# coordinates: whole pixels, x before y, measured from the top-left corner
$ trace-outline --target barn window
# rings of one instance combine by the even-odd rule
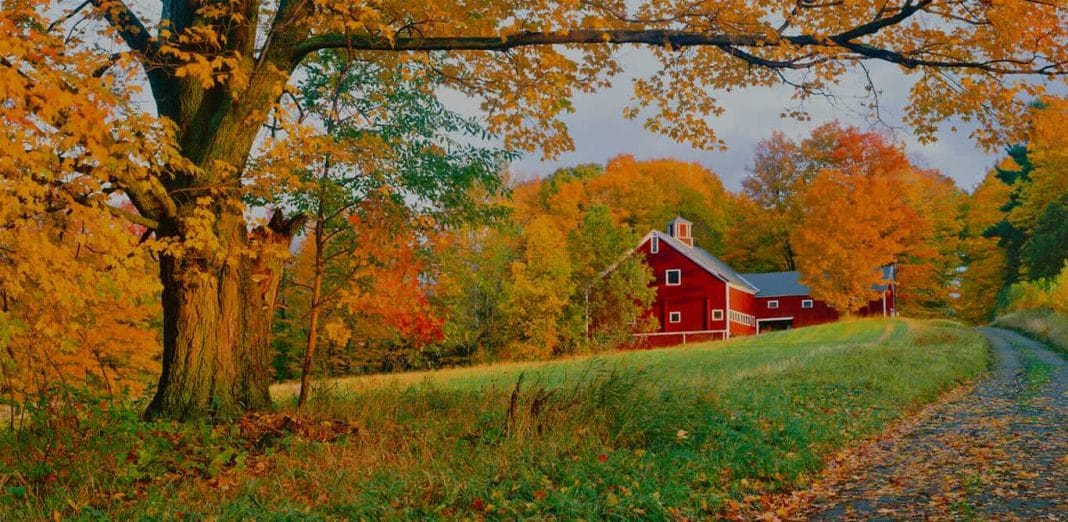
[[[681,321],[681,312],[675,311],[669,313],[669,322],[672,323],[680,323]]]
[[[779,307],[779,301],[777,300],[769,300],[767,303],[767,308],[770,309],[778,309]]]
[[[670,269],[665,271],[665,276],[666,284],[670,286],[676,286],[681,284],[681,269]]]
[[[808,309],[813,308],[814,305],[813,300],[808,299],[806,300],[802,300],[801,305],[802,309]]]
[[[721,309],[714,309],[711,313],[711,317],[713,321],[719,321],[723,319],[723,310]]]
[[[654,254],[658,253],[659,249],[659,237],[653,236],[650,243],[650,254]]]

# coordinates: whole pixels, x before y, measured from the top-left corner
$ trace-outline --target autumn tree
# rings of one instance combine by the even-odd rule
[[[554,227],[550,217],[538,216],[523,228],[522,250],[517,260],[511,264],[511,276],[504,286],[504,301],[502,305],[507,321],[509,340],[502,353],[507,357],[525,359],[544,358],[559,352],[561,348],[562,318],[574,290],[571,261],[567,249],[567,237]]]
[[[1019,197],[1019,205],[1009,210],[1008,219],[1016,228],[1026,230],[1028,237],[1021,246],[1022,266],[1030,280],[1052,278],[1060,273],[1068,256],[1068,139],[1065,122],[1068,117],[1068,98],[1046,98],[1032,110],[1034,117],[1028,142],[1029,155],[1034,168],[1029,177],[1029,182],[1021,183],[1017,190]]]
[[[880,294],[873,287],[883,283],[880,267],[895,264],[900,289],[899,306],[912,313],[945,313],[949,303],[951,283],[959,265],[957,240],[961,229],[957,219],[962,201],[960,193],[951,180],[935,172],[916,168],[908,160],[901,147],[879,134],[834,126],[824,128],[822,133],[831,139],[824,166],[804,191],[801,200],[802,220],[791,236],[803,282],[811,287],[814,296],[846,311],[858,310]]]
[[[1008,201],[1011,189],[999,180],[995,171],[991,171],[969,197],[966,203],[963,218],[962,262],[966,269],[960,276],[960,298],[955,301],[955,313],[965,320],[975,323],[983,323],[992,319],[998,296],[1007,281],[1007,257],[1005,251],[999,247],[997,238],[985,236],[985,231],[1005,218],[1002,209]]]
[[[802,223],[791,237],[798,255],[798,267],[802,275],[801,281],[810,288],[813,296],[845,312],[856,311],[880,295],[875,285],[884,284],[880,267],[894,263],[905,248],[915,217],[911,209],[898,198],[881,199],[883,195],[892,193],[896,188],[890,177],[829,169],[822,171],[805,194],[806,210]]]
[[[196,2],[165,0],[157,14],[139,13],[121,0],[100,0],[62,5],[32,1],[5,4],[0,17],[3,140],[9,154],[23,158],[3,165],[5,177],[21,186],[41,188],[86,178],[95,191],[128,198],[138,210],[132,217],[154,230],[162,288],[164,356],[160,382],[147,417],[185,418],[268,407],[268,343],[282,262],[297,221],[278,212],[261,222],[246,216],[247,167],[266,124],[281,116],[277,103],[298,66],[310,55],[328,49],[348,49],[353,57],[386,65],[417,64],[417,75],[436,75],[481,102],[490,131],[503,133],[507,149],[541,149],[550,156],[572,145],[559,116],[569,111],[573,94],[605,87],[621,68],[611,49],[626,44],[648,45],[665,66],[635,83],[632,117],[651,106],[648,129],[703,147],[721,146],[708,118],[725,110],[715,100],[715,91],[780,84],[791,86],[800,99],[831,92],[843,77],[876,61],[899,65],[914,79],[905,120],[925,139],[932,138],[940,123],[956,115],[976,120],[975,138],[982,144],[1006,143],[1022,126],[1021,98],[1044,91],[1045,84],[1027,79],[1063,77],[1068,73],[1064,10],[1052,3],[1015,0],[981,3],[920,0],[809,3],[730,0],[698,5],[688,2],[468,2],[441,0],[422,2]],[[143,110],[128,93],[143,84],[151,105]],[[108,198],[72,202],[109,207]],[[112,39],[126,47],[116,53]]]
[[[598,206],[608,207],[614,222],[640,233],[662,228],[671,219],[681,214],[694,222],[695,241],[703,247],[717,252],[722,249],[727,220],[729,197],[719,176],[698,163],[668,159],[638,160],[629,155],[621,155],[610,160],[603,168],[595,165],[584,165],[558,170],[546,179],[520,185],[516,190],[517,213],[530,212],[544,213],[554,217],[558,229],[566,232],[578,227],[589,211]]]
[[[343,283],[331,288],[335,295],[323,311],[323,329],[320,336],[325,345],[323,366],[334,374],[351,374],[408,367],[403,362],[412,359],[413,353],[442,339],[443,311],[432,302],[434,269],[429,261],[429,251],[433,241],[426,236],[432,232],[405,225],[412,216],[402,207],[383,206],[375,210],[367,209],[349,216],[349,225],[358,240],[343,258],[344,262],[332,262],[325,268],[342,276],[330,278]],[[302,388],[309,386],[308,382],[302,382]]]
[[[728,250],[726,258],[745,270],[756,271],[791,271],[796,269],[796,255],[789,236],[802,216],[801,196],[807,186],[821,169],[828,166],[827,149],[833,145],[833,137],[839,128],[834,122],[818,127],[808,138],[799,142],[790,139],[782,132],[775,132],[768,138],[757,143],[751,172],[742,180],[743,192],[739,198],[728,235]]]

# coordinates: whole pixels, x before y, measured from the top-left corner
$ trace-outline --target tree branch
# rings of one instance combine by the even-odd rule
[[[720,47],[733,46],[752,47],[769,44],[767,35],[742,35],[712,34],[671,30],[580,29],[560,32],[527,32],[501,36],[398,38],[391,41],[380,36],[327,34],[310,37],[293,48],[292,59],[298,62],[309,53],[332,48],[343,48],[355,50],[399,51],[470,50],[504,51],[519,47],[570,44],[641,44],[674,47],[711,46]],[[785,37],[789,41],[797,37]]]
[[[118,217],[153,230],[157,229],[160,226],[158,222],[135,213],[116,207],[109,205],[105,205],[106,208],[112,216]]]
[[[118,34],[130,49],[141,53],[147,56],[154,53],[154,44],[149,32],[138,16],[121,0],[91,0],[93,5],[102,15],[112,28],[116,30]]]
[[[888,17],[881,12],[872,20],[840,33],[826,36],[806,35],[729,34],[661,29],[580,29],[552,32],[527,32],[497,36],[455,36],[429,37],[409,36],[390,39],[380,35],[353,35],[327,34],[308,37],[291,49],[290,62],[294,66],[309,54],[323,49],[340,48],[359,51],[427,51],[462,50],[505,51],[520,47],[550,45],[576,44],[580,45],[635,44],[679,48],[700,46],[717,47],[734,56],[753,64],[772,69],[799,69],[817,64],[822,60],[800,61],[812,55],[792,60],[768,60],[754,54],[753,50],[768,47],[840,47],[853,53],[860,59],[876,59],[909,67],[922,66],[971,69],[999,74],[1056,76],[1068,75],[1068,65],[1061,63],[1030,63],[1019,60],[993,58],[988,60],[950,60],[926,58],[857,41],[899,24],[933,4],[933,0],[908,0]],[[814,3],[803,7],[815,7]]]

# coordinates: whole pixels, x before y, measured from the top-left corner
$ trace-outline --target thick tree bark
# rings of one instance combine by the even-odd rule
[[[147,419],[168,418],[183,420],[192,418],[234,416],[251,409],[270,409],[269,339],[286,250],[292,237],[303,223],[303,218],[285,219],[277,213],[268,225],[249,232],[239,212],[221,211],[216,227],[225,255],[220,260],[212,261],[188,255],[161,255],[160,274],[163,285],[164,345],[161,377],[156,393],[145,414]]]

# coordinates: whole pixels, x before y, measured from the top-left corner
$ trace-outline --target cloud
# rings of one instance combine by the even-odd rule
[[[575,141],[575,150],[550,161],[543,160],[536,154],[527,154],[511,166],[518,179],[545,176],[560,167],[589,162],[601,163],[618,154],[631,154],[639,158],[671,157],[701,163],[718,173],[729,188],[738,189],[751,163],[753,148],[759,140],[778,130],[797,138],[802,137],[818,125],[834,120],[864,128],[875,128],[890,132],[905,144],[908,154],[923,166],[940,170],[966,189],[975,187],[996,161],[996,155],[978,149],[970,139],[966,125],[956,132],[940,131],[937,143],[921,145],[901,122],[912,80],[896,66],[886,65],[869,66],[880,93],[881,118],[893,128],[874,124],[854,98],[861,94],[865,81],[859,73],[845,76],[840,86],[841,101],[834,104],[822,99],[811,99],[804,104],[812,119],[806,123],[780,117],[783,110],[795,107],[797,103],[789,98],[794,93],[790,87],[756,88],[720,93],[716,96],[727,112],[712,121],[713,127],[729,148],[726,152],[703,151],[644,130],[641,119],[628,121],[621,114],[631,97],[631,79],[653,74],[659,63],[650,51],[640,48],[625,48],[617,55],[624,70],[611,87],[596,93],[578,95],[574,101],[575,113],[563,117]]]

